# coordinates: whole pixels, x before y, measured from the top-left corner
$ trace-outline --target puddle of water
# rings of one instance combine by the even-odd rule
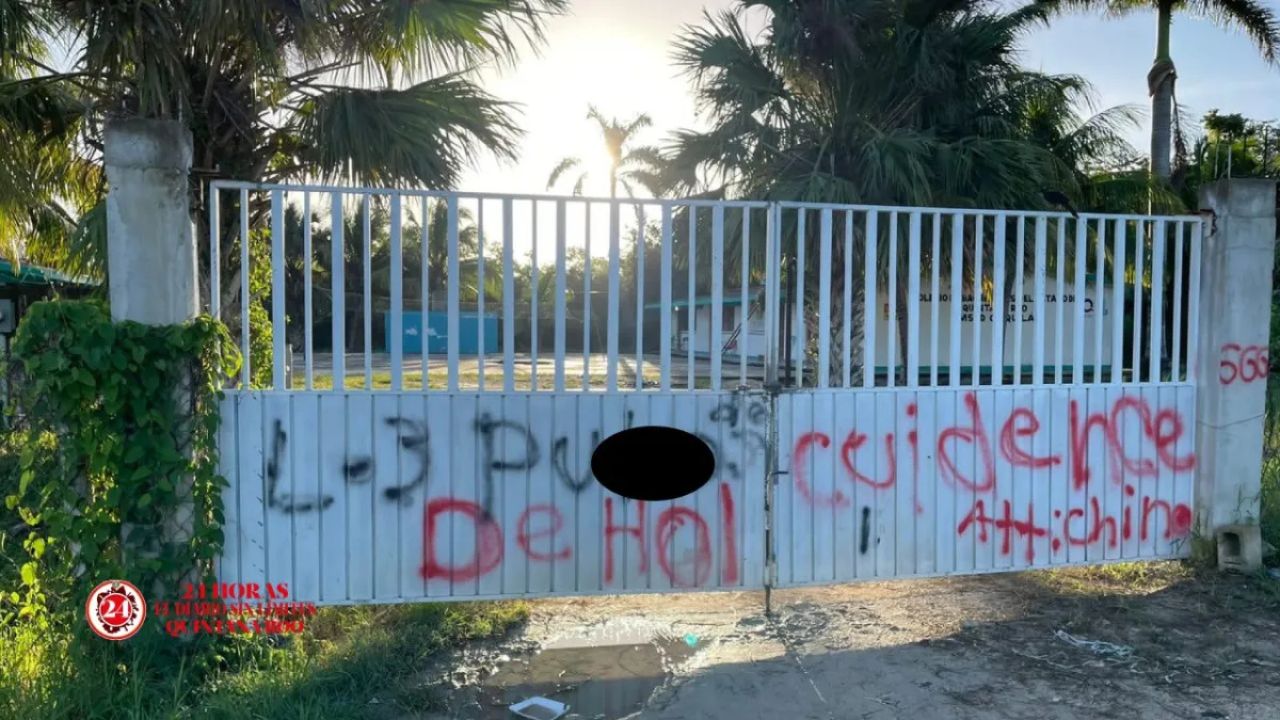
[[[639,709],[651,694],[669,675],[668,668],[692,656],[697,651],[680,638],[656,638],[648,641],[617,644],[590,644],[581,641],[547,649],[525,662],[513,661],[507,663],[480,685],[483,694],[481,718],[488,720],[511,720],[516,717],[508,711],[508,706],[532,696],[542,696],[569,704],[568,713],[575,713],[587,720],[602,716],[607,720],[622,717]]]

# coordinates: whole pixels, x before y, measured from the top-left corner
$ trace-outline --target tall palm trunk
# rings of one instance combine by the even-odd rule
[[[1172,16],[1172,1],[1162,0],[1158,7],[1158,35],[1156,55],[1148,75],[1149,92],[1152,98],[1152,123],[1150,152],[1151,172],[1158,179],[1167,181],[1171,174],[1173,97],[1176,72],[1169,51]]]

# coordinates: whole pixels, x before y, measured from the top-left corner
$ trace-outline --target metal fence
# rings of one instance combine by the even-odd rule
[[[452,390],[709,389],[765,386],[845,387],[1186,381],[1196,339],[1201,218],[693,200],[615,199],[253,184],[219,181],[210,184],[210,309],[237,326],[243,351],[254,345],[250,308],[256,304],[269,312],[272,342],[270,379],[259,386],[286,389],[287,343],[302,348],[294,389],[315,389],[319,376],[343,377],[347,388],[398,390],[406,386],[406,368],[426,386]],[[249,352],[238,386],[249,386],[254,362]],[[405,351],[415,331],[420,349]],[[415,311],[420,325],[405,330]]]
[[[1194,511],[1196,355],[1203,223],[1195,218],[693,200],[640,200],[256,185],[212,183],[209,221],[211,309],[233,323],[249,362],[222,403],[220,438],[227,537],[218,572],[222,581],[289,582],[293,598],[336,604],[689,589],[778,587],[859,579],[981,572],[1183,555]],[[713,476],[695,492],[668,502],[627,501],[594,481],[590,462],[602,439],[645,424],[677,428],[699,437],[715,457]],[[1241,354],[1232,371],[1256,374],[1257,361]]]

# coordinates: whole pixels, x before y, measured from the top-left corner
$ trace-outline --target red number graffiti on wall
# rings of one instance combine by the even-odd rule
[[[1249,383],[1267,378],[1269,370],[1268,347],[1257,345],[1242,346],[1236,343],[1227,343],[1221,347],[1219,377],[1221,384],[1230,385],[1238,380],[1242,383]]]

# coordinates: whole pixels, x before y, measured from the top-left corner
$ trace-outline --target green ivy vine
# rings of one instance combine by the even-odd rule
[[[223,541],[221,491],[227,482],[217,474],[220,380],[238,372],[240,357],[223,324],[204,316],[181,325],[154,327],[131,322],[115,323],[102,303],[58,301],[34,304],[19,327],[11,353],[20,393],[15,409],[18,431],[26,434],[20,458],[21,475],[18,490],[5,501],[31,528],[23,544],[30,558],[21,568],[22,591],[5,598],[19,606],[18,615],[46,624],[49,610],[79,611],[86,588],[106,578],[124,578],[144,589],[174,590],[179,582],[208,580]],[[53,463],[47,456],[52,437]]]

